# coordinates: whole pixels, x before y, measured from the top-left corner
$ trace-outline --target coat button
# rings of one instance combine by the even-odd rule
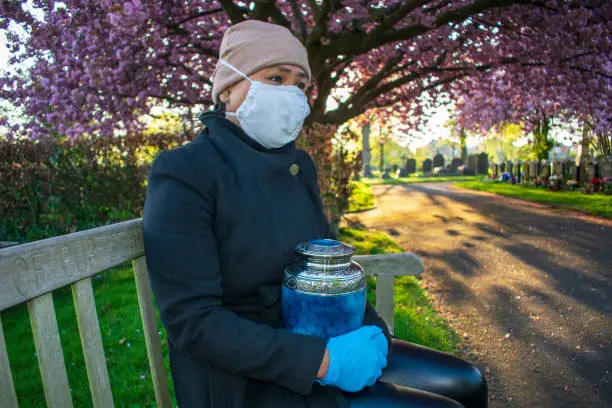
[[[300,169],[298,164],[297,163],[293,163],[290,167],[290,173],[295,176],[296,175],[297,175]]]

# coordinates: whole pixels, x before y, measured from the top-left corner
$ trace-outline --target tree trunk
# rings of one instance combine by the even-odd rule
[[[536,156],[539,160],[544,160],[548,159],[548,154],[550,150],[553,146],[553,142],[548,139],[550,127],[548,118],[544,118],[543,120],[539,121],[535,128],[533,132],[534,138],[534,142],[533,146],[534,152]]]
[[[460,133],[461,159],[462,159],[464,164],[466,164],[467,158],[467,146],[466,142],[467,136],[464,129],[461,129]]]
[[[306,151],[313,159],[317,173],[319,188],[325,213],[333,229],[337,232],[341,218],[348,208],[348,202],[351,192],[350,178],[361,164],[361,153],[352,156],[344,149],[342,141],[353,139],[357,140],[359,136],[348,131],[339,136],[342,140],[335,148],[331,141],[337,130],[338,126],[316,122],[312,122],[305,126],[298,141],[298,146]]]

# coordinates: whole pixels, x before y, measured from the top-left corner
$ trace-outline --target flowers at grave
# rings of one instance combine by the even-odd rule
[[[602,192],[607,195],[612,195],[612,177],[605,177],[603,180],[603,185]]]
[[[568,180],[566,184],[568,189],[572,191],[573,191],[579,188],[579,182],[575,180]]]
[[[599,177],[593,177],[591,180],[589,188],[589,192],[596,192],[603,191],[604,183],[604,179]]]
[[[552,175],[549,179],[549,189],[552,191],[559,191],[561,188],[562,183],[562,179],[558,176],[556,175]]]
[[[535,186],[538,187],[544,187],[548,184],[548,180],[540,177],[537,177],[535,180]]]

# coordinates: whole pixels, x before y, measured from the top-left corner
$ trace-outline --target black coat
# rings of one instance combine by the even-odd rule
[[[341,391],[333,387],[323,387],[314,381],[326,347],[325,339],[291,333],[283,328],[280,304],[280,285],[283,268],[297,256],[293,249],[297,243],[321,237],[332,237],[320,200],[314,165],[310,157],[292,143],[279,149],[267,150],[251,139],[234,123],[217,114],[205,114],[202,118],[207,128],[195,141],[176,149],[162,152],[153,163],[148,182],[148,192],[144,212],[144,238],[146,258],[155,299],[168,335],[172,376],[178,401],[182,408],[303,407],[341,407],[347,405]],[[381,326],[389,336],[385,323],[368,304],[365,323]],[[300,167],[296,175],[289,169],[296,164]]]

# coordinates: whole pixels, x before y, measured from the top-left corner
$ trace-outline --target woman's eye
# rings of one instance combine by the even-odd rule
[[[301,82],[296,85],[296,86],[301,89],[304,90],[306,88],[306,84]]]
[[[269,80],[276,83],[281,84],[283,82],[283,78],[280,76],[273,76],[269,77]]]

